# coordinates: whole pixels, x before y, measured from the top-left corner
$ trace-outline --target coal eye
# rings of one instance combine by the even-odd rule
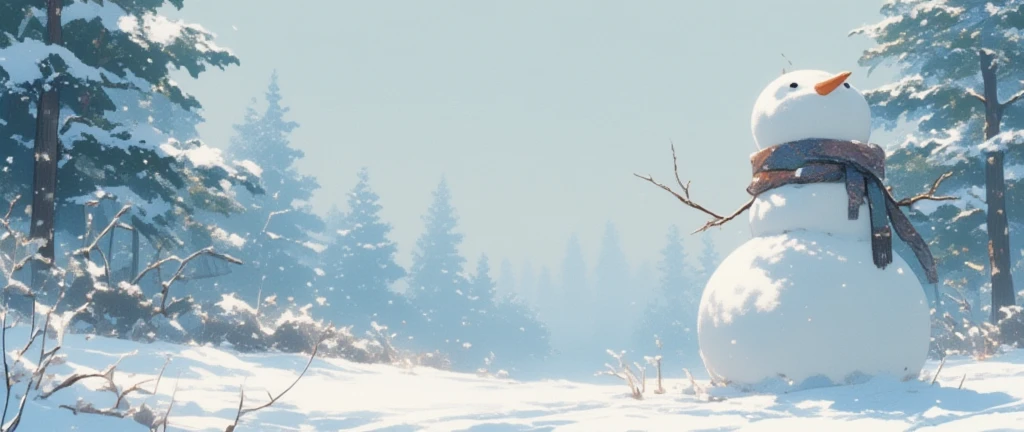
[[[851,87],[849,83],[844,83],[844,87],[846,88],[850,88]]]
[[[790,88],[797,88],[798,86],[798,84],[794,82],[789,85]]]

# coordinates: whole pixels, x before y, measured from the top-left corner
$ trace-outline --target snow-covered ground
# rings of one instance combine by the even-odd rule
[[[367,365],[338,360],[316,359],[305,377],[274,406],[243,416],[238,431],[413,431],[524,431],[528,430],[589,431],[804,430],[854,431],[925,430],[965,431],[1024,430],[1024,351],[1012,351],[982,362],[966,358],[947,359],[935,386],[925,381],[901,382],[878,378],[859,385],[816,389],[773,395],[749,395],[713,391],[725,400],[709,402],[683,392],[689,381],[666,380],[667,394],[654,394],[651,379],[644,400],[632,400],[625,385],[612,376],[605,385],[554,380],[525,382],[419,368],[411,370],[385,365]],[[246,388],[246,407],[259,405],[288,386],[307,362],[306,356],[285,354],[246,355],[209,347],[190,347],[159,343],[144,345],[128,341],[67,335],[63,350],[68,356],[67,363],[52,368],[58,379],[74,370],[101,370],[126,353],[138,352],[123,359],[113,378],[122,389],[158,374],[168,355],[172,358],[154,396],[134,392],[128,398],[132,406],[145,404],[163,412],[176,385],[175,402],[169,418],[169,430],[222,431],[233,420],[239,404],[239,386]],[[148,429],[128,419],[74,413],[58,405],[74,405],[80,396],[102,409],[114,405],[115,395],[98,390],[104,385],[103,379],[87,379],[44,400],[29,400],[20,431],[144,431]],[[26,333],[17,328],[8,335],[8,352],[14,352]],[[930,362],[924,374],[932,374],[938,365]],[[965,374],[962,390],[957,388]],[[153,389],[153,381],[143,387]]]

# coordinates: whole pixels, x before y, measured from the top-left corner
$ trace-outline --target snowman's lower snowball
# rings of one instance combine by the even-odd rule
[[[822,233],[795,231],[786,234],[753,238],[729,255],[709,280],[700,304],[698,334],[702,358],[711,376],[720,381],[749,386],[781,377],[799,385],[809,378],[825,378],[840,385],[852,376],[890,374],[901,378],[918,375],[926,359],[930,341],[930,312],[922,287],[906,262],[898,254],[886,269],[879,269],[871,262],[870,242],[833,237]]]

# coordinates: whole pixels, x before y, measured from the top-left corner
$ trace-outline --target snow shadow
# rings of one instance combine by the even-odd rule
[[[877,379],[861,384],[804,390],[776,395],[776,404],[771,409],[793,413],[803,417],[823,415],[827,412],[876,418],[885,419],[927,418],[933,424],[965,417],[969,413],[979,413],[1002,409],[1020,410],[1022,403],[1016,398],[1004,392],[981,393],[973,390],[939,386],[917,381],[911,382],[899,382],[894,380]]]

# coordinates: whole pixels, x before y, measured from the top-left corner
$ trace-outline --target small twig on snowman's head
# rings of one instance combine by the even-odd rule
[[[960,198],[953,196],[939,196],[935,195],[942,182],[952,176],[953,172],[946,172],[937,179],[934,182],[927,192],[897,201],[897,205],[900,206],[909,207],[918,202],[926,200],[931,201],[953,201]]]
[[[690,182],[683,183],[680,177],[679,172],[676,152],[673,143],[671,146],[675,179],[681,189],[681,193],[674,190],[670,187],[655,180],[651,175],[643,176],[634,173],[635,176],[652,184],[671,194],[682,203],[713,218],[702,227],[692,233],[698,233],[713,227],[722,225],[727,222],[735,218],[747,210],[753,203],[753,198],[731,214],[726,216],[720,215],[691,200],[689,190],[690,186]]]

